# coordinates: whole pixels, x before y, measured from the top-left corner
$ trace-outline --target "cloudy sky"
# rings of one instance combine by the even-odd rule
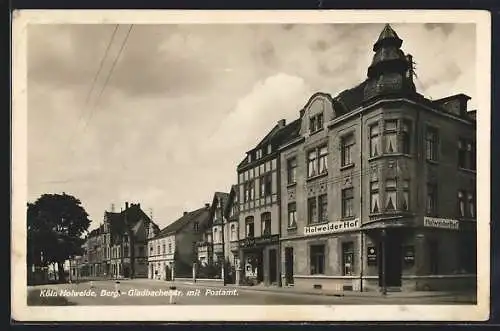
[[[28,35],[28,198],[32,202],[44,193],[69,193],[79,198],[93,221],[92,228],[100,224],[104,211],[114,204],[117,211],[127,202],[139,202],[146,212],[152,209],[155,221],[162,227],[177,219],[184,210],[193,210],[210,201],[214,191],[226,191],[236,180],[236,166],[247,151],[280,119],[294,120],[312,93],[319,91],[336,94],[363,81],[373,54],[372,47],[384,25],[378,24],[288,25],[134,25],[111,75],[107,77],[131,25],[119,25],[100,72],[96,75],[116,25],[30,25]],[[465,93],[472,97],[469,108],[474,109],[476,103],[475,76],[475,26],[471,24],[392,24],[403,42],[402,50],[414,56],[418,78],[416,84],[418,91],[434,99],[457,93]]]

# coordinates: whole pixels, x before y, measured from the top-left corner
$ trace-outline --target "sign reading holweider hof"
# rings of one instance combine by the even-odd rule
[[[304,227],[304,235],[312,235],[332,233],[336,233],[354,230],[359,228],[360,224],[358,218],[353,220],[332,222],[324,224],[318,225],[313,225]]]

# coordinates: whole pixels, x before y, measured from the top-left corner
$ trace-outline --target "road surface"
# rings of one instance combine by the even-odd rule
[[[168,282],[140,279],[142,280],[122,280],[118,286],[114,281],[98,281],[75,284],[46,285],[28,288],[32,293],[28,305],[48,305],[52,301],[54,306],[64,304],[65,300],[67,305],[167,305],[171,304],[184,305],[301,305],[388,304],[468,304],[466,297],[462,298],[453,296],[431,297],[389,297],[385,298],[381,297],[345,296],[344,297],[297,293],[283,291],[277,292],[256,290],[249,288],[217,287],[218,286],[203,287],[186,284],[176,284],[176,289],[172,290]],[[79,297],[75,294],[85,294]]]

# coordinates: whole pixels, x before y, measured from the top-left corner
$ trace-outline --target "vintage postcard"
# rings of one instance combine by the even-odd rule
[[[12,318],[19,321],[473,321],[489,319],[490,287],[490,15],[480,11],[16,11],[13,16],[13,114]]]

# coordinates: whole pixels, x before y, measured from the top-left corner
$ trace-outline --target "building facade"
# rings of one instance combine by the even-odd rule
[[[176,277],[192,277],[192,273],[193,263],[197,261],[197,244],[201,239],[204,232],[202,229],[205,228],[209,220],[210,212],[210,204],[206,204],[205,207],[189,212],[185,211],[181,217],[163,229],[157,234],[149,238],[148,243],[149,248],[148,263],[148,278],[152,279],[167,280]]]
[[[158,233],[158,226],[144,213],[139,204],[130,204],[126,201],[125,206],[119,213],[106,211],[104,214],[103,224],[89,233],[83,246],[84,253],[82,257],[73,259],[72,264],[76,266],[79,270],[79,275],[83,278],[147,278],[147,250],[146,252],[148,232]]]
[[[286,125],[285,120],[280,120],[276,126],[264,137],[260,143],[249,151],[244,159],[237,168],[238,176],[238,185],[237,189],[239,205],[239,257],[238,280],[240,284],[250,284],[263,283],[269,285],[279,285],[281,281],[279,257],[280,253],[279,243],[280,231],[280,167],[278,147],[286,140],[291,133],[298,129],[298,121]]]
[[[475,112],[466,110],[468,97],[462,94],[432,101],[418,93],[413,82],[413,59],[401,51],[402,41],[390,26],[386,25],[372,49],[375,53],[364,82],[333,97],[326,93],[318,93],[312,96],[300,113],[300,131],[280,147],[281,233],[282,284],[299,287],[338,290],[442,290],[475,286],[476,247]]]

